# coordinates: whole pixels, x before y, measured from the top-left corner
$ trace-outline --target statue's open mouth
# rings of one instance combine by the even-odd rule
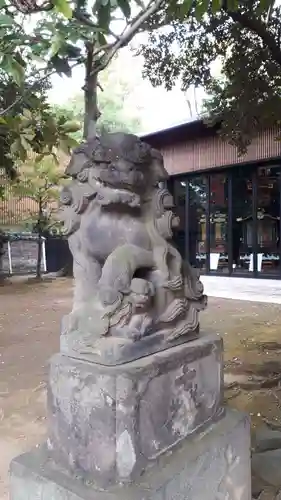
[[[110,189],[115,191],[119,191],[120,193],[124,193],[128,192],[131,194],[135,194],[136,192],[136,186],[135,186],[132,184],[120,182],[120,185],[119,183],[113,184],[114,183],[105,182],[97,178],[96,181],[98,185],[105,189]]]
[[[133,196],[135,195],[138,196],[140,195],[144,188],[141,184],[138,187],[137,185],[132,183],[132,184],[124,182],[116,183],[111,182],[103,181],[100,179],[96,178],[96,182],[99,187],[103,190],[110,190],[115,192],[116,193],[120,193],[120,195],[125,194]]]
[[[140,206],[140,195],[133,190],[131,185],[127,184],[120,187],[116,183],[115,185],[107,183],[97,179],[98,193],[98,198],[97,198],[102,205],[115,204],[122,204],[130,206],[135,208]]]

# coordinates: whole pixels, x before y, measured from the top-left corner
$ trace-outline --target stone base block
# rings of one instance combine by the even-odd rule
[[[49,436],[48,445],[56,462],[61,464],[72,473],[78,473],[88,480],[97,482],[102,487],[121,482],[130,482],[138,478],[145,468],[164,452],[222,416],[222,340],[217,336],[203,336],[199,340],[180,345],[121,366],[111,367],[71,358],[60,354],[55,356],[51,361],[48,397],[49,419]]]
[[[38,449],[14,459],[11,465],[11,489],[10,500],[133,500],[251,500],[250,441],[250,428],[248,418],[244,415],[233,410],[228,410],[224,418],[210,427],[206,431],[196,435],[190,440],[186,440],[177,447],[173,451],[162,456],[154,466],[147,470],[140,480],[131,485],[115,486],[105,491],[100,490],[93,484],[87,484],[77,477],[73,478],[55,464],[48,454],[46,447]]]

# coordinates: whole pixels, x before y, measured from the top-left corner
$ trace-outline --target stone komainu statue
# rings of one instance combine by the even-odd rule
[[[158,185],[167,178],[161,154],[134,135],[122,133],[109,133],[85,142],[74,151],[66,172],[73,180],[61,193],[62,217],[73,257],[75,285],[73,310],[65,321],[61,348],[69,353],[74,352],[87,357],[97,357],[109,364],[129,359],[168,347],[172,343],[179,343],[195,337],[199,330],[198,313],[206,304],[203,288],[196,271],[187,262],[183,262],[180,255],[171,242],[173,230],[179,222],[173,211],[173,199],[169,192]]]

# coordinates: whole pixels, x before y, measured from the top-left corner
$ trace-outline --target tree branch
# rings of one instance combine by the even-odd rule
[[[128,45],[133,38],[135,34],[139,31],[141,27],[151,15],[158,11],[162,4],[164,4],[164,0],[151,0],[145,10],[142,10],[129,24],[116,42],[109,45],[109,49],[107,53],[103,56],[101,58],[95,68],[93,68],[92,74],[98,73],[100,71],[106,68],[115,55],[119,49]],[[100,51],[98,50],[96,54]]]
[[[270,32],[267,26],[263,21],[258,18],[251,17],[238,11],[232,11],[226,8],[225,7],[225,12],[231,17],[233,21],[239,23],[241,26],[246,28],[259,36],[263,42],[270,52],[273,59],[281,66],[281,51],[274,37]]]
[[[76,9],[77,10],[74,10],[72,14],[74,19],[78,20],[78,21],[87,26],[92,28],[97,31],[101,31],[101,28],[91,20],[87,13],[80,11]],[[119,36],[117,35],[116,35],[109,27],[108,32],[111,36],[115,38],[115,40],[119,40]]]
[[[37,86],[40,83],[44,81],[44,80],[57,73],[57,69],[52,69],[50,72],[46,73],[40,78],[34,81],[32,85],[27,89],[25,89],[23,93],[19,96],[8,106],[4,109],[0,111],[0,117],[5,115],[8,112],[16,105],[20,102],[21,102],[24,97],[25,96],[31,92],[32,92],[33,87]],[[72,69],[77,66],[78,66],[83,63],[83,59],[79,59],[71,68]],[[33,74],[29,76],[32,77],[36,77],[36,76],[41,70],[39,69]],[[42,70],[46,70],[46,68],[42,68]]]
[[[100,59],[93,69],[90,75],[91,76],[106,68],[119,49],[129,44],[136,33],[139,32],[142,26],[150,16],[157,12],[161,6],[165,3],[165,0],[151,0],[148,5],[139,12],[126,27],[120,37],[111,31],[108,33],[115,38],[115,42],[101,47],[94,52],[96,57],[100,52],[104,51],[105,53]],[[48,73],[44,73],[42,77],[36,80],[23,94],[19,96],[6,108],[0,111],[0,117],[3,116],[22,100],[26,94],[31,92],[34,86],[56,73],[54,69]],[[73,10],[73,17],[87,25],[95,29],[99,29],[99,27],[92,22],[87,16],[77,10]],[[51,10],[52,2],[51,2],[40,8],[42,10]],[[71,69],[83,63],[83,61],[79,59],[71,68]],[[39,68],[33,76],[35,76],[41,71]],[[46,68],[41,68],[45,71]]]

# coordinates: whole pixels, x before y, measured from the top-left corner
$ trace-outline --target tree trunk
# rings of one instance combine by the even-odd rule
[[[37,227],[38,235],[38,242],[37,253],[36,274],[36,278],[41,279],[41,273],[42,253],[43,242],[42,238],[43,232],[43,227],[42,227],[44,223],[43,220],[43,210],[42,203],[41,199],[39,200],[38,215]]]
[[[87,51],[87,55],[85,67],[85,74],[84,97],[84,121],[83,138],[87,140],[96,136],[96,124],[100,114],[98,107],[97,95],[98,83],[98,74],[92,74],[94,65],[94,45],[89,43],[86,46]]]
[[[4,245],[5,241],[4,238],[1,237],[1,230],[0,232],[0,283],[2,283],[5,277],[3,269],[3,265],[4,249]]]
[[[39,228],[38,237],[38,251],[37,255],[36,272],[36,278],[41,279],[41,272],[42,254],[43,241],[41,231]]]
[[[92,74],[94,63],[94,45],[87,42],[86,46],[87,54],[85,66],[85,74],[84,95],[84,115],[83,138],[86,140],[95,137],[97,132],[96,128],[96,124],[100,114],[98,107],[97,91],[98,87],[98,74]],[[57,272],[57,277],[73,277],[73,261],[72,257],[69,257],[64,267]]]

